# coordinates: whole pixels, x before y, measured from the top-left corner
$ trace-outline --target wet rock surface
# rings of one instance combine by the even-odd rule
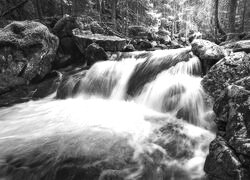
[[[249,76],[250,70],[250,57],[244,52],[235,52],[224,58],[214,65],[203,79],[202,84],[207,93],[212,97],[215,102],[213,108],[216,115],[215,122],[217,126],[217,136],[210,145],[209,156],[208,154],[204,168],[209,180],[236,180],[241,179],[246,180],[250,178],[250,138],[249,134],[250,130],[249,120],[250,114],[250,80]]]
[[[0,30],[0,75],[2,80],[0,84],[0,94],[4,93],[20,85],[32,83],[39,82],[51,71],[52,65],[54,61],[58,44],[58,38],[49,32],[47,27],[37,22],[29,21],[24,21],[20,22],[14,22],[8,25],[4,28]]]
[[[215,120],[218,128],[217,138],[210,144],[210,152],[206,160],[205,167],[204,169],[209,176],[211,180],[217,179],[226,180],[245,179],[249,179],[250,175],[250,138],[249,134],[250,130],[249,122],[250,108],[250,103],[249,99],[250,95],[250,91],[242,86],[232,85],[228,86],[223,95],[218,98],[214,106],[214,110],[217,116]]]
[[[71,70],[68,72],[64,73],[62,80],[57,90],[56,97],[58,99],[65,99],[71,97],[73,97],[75,95],[77,87],[78,84],[81,79],[84,78],[87,71],[85,68],[81,68],[79,69]]]
[[[220,60],[225,57],[226,53],[224,49],[220,46],[216,45],[216,44],[206,40],[199,39],[195,39],[192,43],[192,52],[197,56],[198,56],[201,61],[202,65],[203,73],[206,74],[210,68]]]
[[[7,91],[4,93],[0,95],[0,107],[11,106],[15,104],[26,102],[30,100],[37,100],[48,96],[57,91],[57,87],[58,88],[61,81],[61,73],[57,72],[58,71],[53,71],[45,76],[42,82],[29,85],[23,84],[21,84],[18,86],[9,91]]]
[[[235,82],[236,81],[241,79],[249,75],[250,71],[250,58],[246,53],[242,52],[237,52],[239,53],[233,53],[230,55],[224,58],[212,67],[210,70],[202,80],[202,84],[204,88],[208,93],[210,95],[215,99],[217,99],[224,89],[229,85]]]

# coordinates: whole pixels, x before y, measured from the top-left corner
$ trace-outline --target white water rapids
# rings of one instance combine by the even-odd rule
[[[204,93],[200,84],[201,78],[195,74],[200,68],[199,59],[193,56],[187,61],[176,61],[176,55],[180,50],[172,51],[156,51],[148,58],[139,58],[132,57],[126,58],[121,61],[109,61],[97,63],[88,71],[78,84],[77,92],[73,97],[62,100],[54,99],[54,94],[44,99],[37,101],[32,101],[0,109],[0,178],[8,180],[27,179],[36,180],[41,179],[70,179],[103,180],[107,179],[146,180],[177,180],[204,179],[203,165],[208,151],[208,144],[213,138],[213,133],[209,132],[209,124],[206,120],[206,115],[211,111],[206,105],[204,99]],[[136,71],[144,75],[144,70],[148,80],[141,84],[141,78],[136,79]],[[129,93],[130,86],[132,81],[140,86]],[[167,61],[168,66],[159,70]],[[175,64],[168,63],[175,60]],[[140,68],[144,62],[144,66],[142,70]],[[64,173],[62,169],[70,174]]]

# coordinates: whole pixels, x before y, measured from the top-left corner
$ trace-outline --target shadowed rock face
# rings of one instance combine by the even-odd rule
[[[0,95],[0,107],[9,106],[19,103],[28,102],[26,101],[33,100],[37,100],[45,97],[55,92],[59,86],[61,79],[62,74],[56,71],[54,71],[46,75],[42,82],[34,84],[29,85],[25,85],[17,87],[14,89],[10,91]]]
[[[99,61],[103,61],[108,60],[108,56],[102,47],[101,47],[97,44],[95,43],[90,44],[86,49],[85,52],[85,58],[87,61],[87,65],[89,65],[90,66]]]
[[[6,79],[0,82],[0,94],[1,94],[10,90],[17,86],[27,84],[31,82],[38,82],[44,78],[51,70],[51,64],[53,63],[56,52],[58,45],[58,38],[49,32],[47,27],[37,22],[27,21],[21,22],[14,22],[8,25],[4,28],[0,30],[0,73],[1,79]]]
[[[204,78],[202,82],[203,87],[207,91],[209,95],[213,97],[215,101],[214,107],[214,111],[216,115],[215,121],[218,129],[217,136],[210,145],[209,155],[207,157],[204,169],[210,180],[235,180],[242,179],[247,180],[250,176],[250,138],[249,134],[250,130],[250,124],[249,120],[250,114],[250,81],[249,75],[250,71],[249,56],[244,52],[239,52],[233,53],[230,56],[226,57],[213,66]]]
[[[215,99],[218,98],[222,91],[229,85],[235,82],[236,81],[241,79],[249,75],[250,71],[250,59],[248,55],[246,53],[242,52],[237,52],[239,53],[232,53],[231,55],[224,58],[221,61],[214,65],[203,79],[202,84],[204,88],[208,93],[210,95]]]
[[[55,24],[52,30],[53,33],[60,39],[59,46],[57,53],[57,58],[54,64],[53,64],[55,68],[59,68],[64,67],[71,64],[78,63],[84,64],[85,62],[83,59],[83,55],[78,48],[74,40],[72,30],[76,28],[80,28],[80,24],[79,23],[80,19],[71,16],[65,15]]]
[[[250,124],[249,120],[250,114],[250,104],[249,99],[250,95],[250,91],[241,86],[232,85],[227,88],[225,92],[215,103],[214,110],[217,116],[215,122],[217,123],[218,131],[216,139],[210,144],[210,152],[206,160],[205,167],[204,169],[212,180],[217,179],[228,180],[245,179],[249,179],[250,175],[250,138],[249,134],[250,130]]]

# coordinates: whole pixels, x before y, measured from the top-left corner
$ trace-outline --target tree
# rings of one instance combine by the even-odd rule
[[[218,18],[219,14],[218,16],[219,6],[219,0],[215,0],[215,22],[216,28],[220,34],[225,35],[226,34],[224,30],[222,28],[219,21],[219,16]]]
[[[236,13],[237,3],[238,5],[237,1],[239,0],[230,0],[229,5],[229,30],[231,33],[235,33],[235,21]]]
[[[118,29],[117,28],[116,19],[116,12],[118,11],[116,11],[118,0],[111,0],[111,4],[112,14],[112,21],[114,30]]]
[[[241,31],[244,31],[245,27],[245,20],[247,9],[247,0],[244,0],[243,11],[242,18],[242,22]]]
[[[42,12],[42,8],[40,2],[40,0],[36,0],[35,3],[36,1],[36,6],[38,18],[41,19],[42,19],[43,15]]]

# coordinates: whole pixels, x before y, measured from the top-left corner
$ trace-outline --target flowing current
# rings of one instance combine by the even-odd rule
[[[69,92],[69,97],[63,100],[55,99],[55,93],[44,99],[37,101],[32,101],[0,109],[0,180],[16,180],[21,179],[40,180],[96,180],[173,180],[206,179],[203,170],[203,166],[208,150],[208,145],[213,138],[213,134],[209,131],[211,124],[206,120],[211,110],[205,102],[205,94],[200,84],[200,60],[190,53],[190,48],[174,50],[165,50],[152,52],[134,53],[121,57],[119,61],[107,61],[94,64],[86,73],[76,85],[73,92]]]

